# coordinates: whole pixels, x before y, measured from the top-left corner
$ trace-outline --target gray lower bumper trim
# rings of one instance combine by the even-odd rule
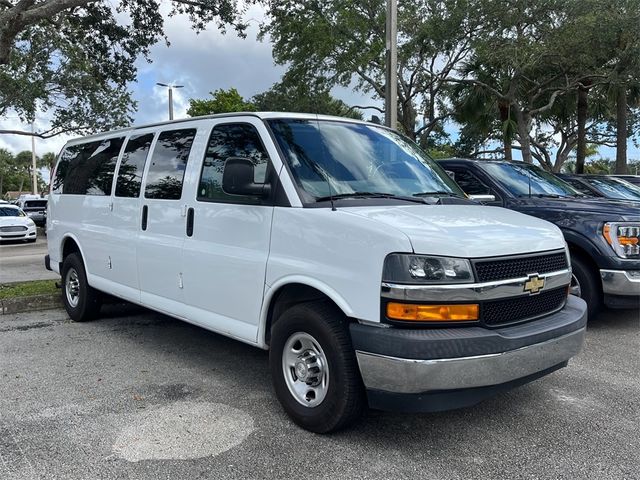
[[[603,293],[615,295],[631,295],[640,296],[640,277],[632,277],[627,271],[621,270],[611,270],[601,269],[600,274],[602,279]]]
[[[357,359],[365,386],[369,389],[400,393],[421,393],[431,391],[459,389],[496,385],[522,378],[552,367],[568,360],[579,352],[584,341],[585,327],[576,331],[557,338],[502,353],[456,358],[421,360],[399,358],[357,351]]]

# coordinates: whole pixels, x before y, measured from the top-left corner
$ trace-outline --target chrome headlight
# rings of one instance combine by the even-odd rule
[[[440,284],[473,283],[474,278],[470,262],[466,259],[446,257],[417,255],[411,254],[391,254],[386,257],[383,270],[383,281],[391,283],[412,284]]]
[[[622,258],[640,258],[640,223],[614,222],[609,222],[604,224],[602,234],[617,255]]]

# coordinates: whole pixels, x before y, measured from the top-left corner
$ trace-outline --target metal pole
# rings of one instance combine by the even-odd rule
[[[169,120],[173,120],[174,117],[173,112],[173,101],[172,88],[170,87],[168,88],[169,100]]]
[[[31,136],[32,146],[32,186],[33,194],[38,195],[37,180],[37,166],[35,148],[35,136],[33,135]],[[35,122],[31,122],[31,126],[32,134],[35,132],[34,123]]]
[[[385,125],[395,129],[397,126],[397,111],[398,107],[397,102],[397,0],[387,0],[386,31],[386,72],[385,95]]]

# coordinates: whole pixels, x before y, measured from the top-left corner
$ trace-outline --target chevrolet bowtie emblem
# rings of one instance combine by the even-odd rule
[[[545,283],[545,279],[540,277],[536,274],[530,274],[528,278],[524,285],[524,291],[532,295],[539,293],[544,287]]]

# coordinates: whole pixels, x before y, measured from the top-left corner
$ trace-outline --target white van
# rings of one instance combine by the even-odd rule
[[[69,141],[59,156],[49,198],[47,266],[62,275],[65,306],[71,318],[82,322],[98,315],[102,291],[270,351],[270,366],[276,395],[294,422],[314,432],[330,432],[356,420],[367,405],[383,410],[433,411],[470,406],[489,396],[540,377],[562,367],[581,349],[586,323],[585,302],[567,294],[571,276],[568,252],[561,231],[550,223],[509,210],[477,205],[432,161],[408,139],[385,127],[341,118],[285,113],[244,113],[195,118],[121,130]]]

